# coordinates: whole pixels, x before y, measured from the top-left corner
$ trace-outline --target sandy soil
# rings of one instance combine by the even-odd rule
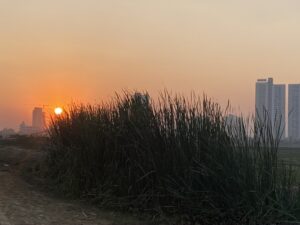
[[[23,170],[22,163],[27,162],[31,162],[33,157],[40,157],[41,152],[30,152],[26,150],[13,147],[0,147],[0,225],[25,225],[29,224],[50,225],[50,224],[65,225],[69,224],[75,225],[102,224],[100,225],[116,224],[125,225],[144,224],[144,223],[134,218],[116,213],[102,211],[94,207],[78,202],[54,197],[42,191],[34,185],[32,185],[27,182],[19,175],[22,168]]]

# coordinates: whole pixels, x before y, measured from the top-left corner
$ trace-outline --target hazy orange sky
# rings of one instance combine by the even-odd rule
[[[218,0],[83,0],[0,0],[0,128],[9,127],[17,128],[22,119],[31,124],[30,115],[33,107],[47,105],[48,109],[58,105],[63,106],[71,101],[85,101],[96,102],[113,96],[114,92],[124,89],[148,90],[152,95],[163,89],[187,93],[193,90],[200,94],[204,92],[224,105],[229,98],[233,107],[245,113],[252,112],[254,107],[254,87],[256,78],[274,77],[276,83],[300,83],[300,0]]]

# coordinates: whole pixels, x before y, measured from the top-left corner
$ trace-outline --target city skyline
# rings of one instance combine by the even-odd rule
[[[273,78],[269,77],[270,78],[257,79],[255,87],[255,117],[261,120],[270,119],[272,126],[279,126],[283,128],[283,138],[287,137],[292,141],[296,140],[300,140],[300,84],[275,84]],[[267,118],[265,113],[267,111]]]
[[[254,99],[255,105],[251,113],[247,114],[251,116],[257,115],[258,111],[262,115],[264,109],[271,111],[271,120],[274,121],[278,115],[282,115],[282,117],[285,122],[285,129],[284,134],[288,135],[290,133],[299,133],[299,139],[300,137],[300,115],[298,119],[297,115],[300,114],[300,84],[273,84],[274,79],[269,77],[263,79],[261,78],[256,80],[255,87],[255,95]],[[56,114],[61,114],[64,110],[60,107],[51,107],[48,105],[43,105],[43,107],[34,107],[33,111],[30,115],[30,120],[22,119],[23,123],[25,126],[31,119],[32,127],[37,127],[33,124],[40,123],[33,120],[34,111],[38,109],[42,111],[44,115],[44,119],[52,114],[52,116]],[[11,128],[16,130],[21,127],[19,121],[18,125],[9,127],[10,126],[0,126],[0,130],[3,129],[9,129]],[[243,114],[243,111],[231,110],[229,114],[238,115]],[[231,105],[233,109],[234,107]],[[290,127],[294,127],[293,129]]]

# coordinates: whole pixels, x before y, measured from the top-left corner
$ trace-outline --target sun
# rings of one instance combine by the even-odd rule
[[[63,113],[63,109],[61,107],[57,107],[54,109],[54,113],[57,115],[61,115]]]

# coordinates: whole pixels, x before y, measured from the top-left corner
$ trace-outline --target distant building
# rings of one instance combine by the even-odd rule
[[[267,79],[258,79],[256,83],[256,94],[255,101],[256,113],[256,117],[262,120],[269,119],[275,131],[281,126],[281,132],[283,133],[283,137],[285,137],[285,123],[286,119],[285,106],[286,91],[285,84],[273,84],[273,78],[269,78]],[[267,118],[264,117],[267,112]]]
[[[42,108],[35,107],[32,113],[32,127],[36,129],[36,130],[43,131],[45,128],[45,115]]]
[[[31,135],[36,134],[42,131],[39,130],[41,129],[39,129],[35,127],[26,125],[25,122],[23,122],[20,124],[19,133],[21,135]]]
[[[269,78],[267,79],[258,79],[256,83],[256,92],[255,101],[256,113],[256,117],[263,118],[265,110],[270,113],[271,113],[272,103],[272,98],[273,82],[273,78]]]
[[[144,94],[139,92],[135,92],[133,96],[133,100],[135,100],[137,102],[145,104],[149,104],[150,97],[148,93]]]
[[[286,121],[285,105],[286,91],[285,84],[275,84],[277,85],[273,85],[272,92],[272,100],[271,119],[272,123],[276,130],[279,128],[283,129],[281,131],[283,136],[281,137],[285,138],[285,119]]]
[[[236,129],[237,129],[237,130],[241,128],[240,126],[241,126],[243,121],[242,117],[240,117],[236,115],[232,114],[227,114],[229,115],[226,115],[224,119],[225,119],[225,124],[228,128],[233,129],[231,128]]]
[[[44,113],[42,108],[35,107],[32,113],[32,126],[29,126],[24,123],[26,122],[22,122],[20,125],[19,135],[40,135],[44,133],[45,129],[45,113]]]
[[[0,134],[1,138],[5,139],[9,138],[17,133],[12,129],[10,129],[4,128],[1,132],[0,130]]]
[[[299,140],[300,138],[300,84],[289,84],[288,87],[288,135],[289,139],[294,140]]]

